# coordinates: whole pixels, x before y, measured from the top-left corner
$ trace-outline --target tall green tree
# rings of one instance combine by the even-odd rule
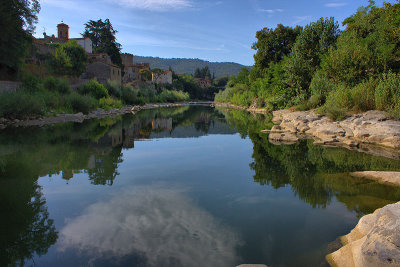
[[[113,27],[109,19],[104,20],[100,19],[96,21],[92,20],[88,21],[85,25],[85,30],[82,36],[84,37],[88,37],[92,40],[93,46],[94,51],[98,53],[107,53],[110,57],[113,63],[122,67],[122,61],[120,53],[121,49],[121,44],[118,43],[115,36],[117,32]]]
[[[287,55],[290,53],[298,35],[302,32],[302,27],[298,26],[294,28],[278,24],[275,29],[269,28],[264,28],[256,33],[257,42],[253,43],[252,48],[258,52],[254,55],[255,65],[256,68],[264,69],[268,67],[270,63],[276,63],[280,61]]]
[[[336,41],[340,33],[338,24],[333,17],[330,18],[321,18],[317,21],[313,22],[306,26],[302,32],[298,37],[292,49],[289,57],[286,62],[285,67],[287,74],[287,83],[294,91],[300,101],[309,97],[309,86],[314,73],[319,67],[321,62],[321,58],[331,47],[335,46]]]
[[[40,5],[38,0],[2,0],[0,6],[0,27],[1,31],[0,38],[0,78],[5,79],[16,77],[26,55],[27,49],[32,40],[31,35],[35,29],[35,25],[37,22],[37,15],[40,10]]]
[[[57,47],[53,57],[52,56],[49,62],[52,71],[57,74],[64,75],[80,76],[84,72],[86,68],[87,56],[85,50],[73,40],[71,40]]]

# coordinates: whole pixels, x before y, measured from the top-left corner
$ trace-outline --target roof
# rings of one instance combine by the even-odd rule
[[[65,26],[69,28],[70,27],[66,24],[62,22],[63,23],[58,24],[57,27],[61,26]]]
[[[97,62],[90,63],[87,65],[100,64],[101,64],[109,66],[120,69],[122,68],[118,66],[117,65],[105,63],[100,61],[95,61]]]

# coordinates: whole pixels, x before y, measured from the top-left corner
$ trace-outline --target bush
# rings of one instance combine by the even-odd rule
[[[130,105],[138,104],[142,104],[145,102],[141,103],[137,95],[137,92],[134,90],[132,86],[127,85],[123,85],[121,88],[121,97],[124,103]]]
[[[23,119],[34,116],[38,116],[43,115],[44,111],[43,110],[44,103],[41,98],[29,93],[21,92],[23,93],[6,93],[0,94],[0,117],[3,117],[13,119]]]
[[[345,118],[345,114],[352,106],[352,102],[351,93],[349,89],[344,86],[340,86],[335,90],[330,92],[326,100],[326,102],[324,106],[325,111],[330,118],[336,120],[340,120]]]
[[[99,107],[105,110],[113,109],[114,108],[120,108],[122,107],[122,103],[121,100],[112,98],[110,97],[106,97],[108,98],[101,98],[99,101]]]
[[[51,76],[50,76],[46,78],[43,83],[44,88],[48,90],[48,91],[57,92],[58,92],[62,94],[66,94],[70,92],[70,88],[68,83],[67,81],[63,79],[59,79],[55,77]]]
[[[360,111],[364,111],[371,110],[375,108],[375,89],[377,85],[377,80],[371,78],[367,81],[361,83],[354,87],[351,91],[351,96],[353,104],[353,110],[357,112]]]
[[[189,97],[188,93],[180,92],[182,91],[167,90],[163,90],[160,94],[158,98],[159,98],[159,102],[174,102],[185,101],[189,99]]]
[[[21,89],[26,92],[31,92],[29,93],[41,91],[43,88],[41,83],[41,79],[32,75],[28,75],[25,75],[23,79]]]
[[[67,101],[74,112],[81,112],[85,114],[89,113],[91,109],[95,108],[95,106],[96,100],[89,96],[83,96],[77,93],[73,93],[68,96],[67,97]]]
[[[400,74],[397,74],[390,72],[382,75],[376,88],[375,93],[375,100],[376,108],[380,110],[385,110],[397,116],[400,116]]]
[[[109,96],[106,87],[95,80],[92,80],[77,89],[80,94],[86,95],[90,95],[96,98],[96,99],[100,99],[104,97],[108,97]]]
[[[113,96],[117,98],[120,98],[122,94],[121,91],[121,86],[117,81],[113,80],[108,80],[106,86],[107,89],[110,96]]]
[[[145,85],[139,87],[138,95],[139,97],[142,96],[146,103],[147,102],[154,102],[156,101],[155,97],[156,93],[156,91],[153,87]]]
[[[328,78],[326,73],[324,73],[321,71],[317,71],[313,77],[310,84],[310,90],[312,95],[317,95],[324,96],[326,97],[329,93],[335,89],[335,85],[334,81]]]

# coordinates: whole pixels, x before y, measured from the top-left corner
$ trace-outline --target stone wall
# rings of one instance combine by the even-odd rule
[[[0,82],[0,93],[9,92],[16,92],[22,84],[21,82],[2,81],[1,81]]]

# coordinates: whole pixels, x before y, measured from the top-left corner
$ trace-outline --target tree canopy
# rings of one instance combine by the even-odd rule
[[[62,75],[66,75],[79,76],[85,71],[86,67],[87,56],[85,50],[73,40],[71,40],[66,43],[60,45],[56,49],[55,53],[50,59],[49,66],[50,64],[51,69],[54,73]]]
[[[93,46],[94,51],[98,53],[107,53],[110,57],[113,63],[122,67],[122,61],[120,53],[121,49],[121,44],[118,43],[115,36],[117,32],[113,27],[109,19],[104,20],[100,19],[96,21],[92,20],[88,21],[85,25],[85,30],[82,36],[84,37],[88,37],[92,40]]]
[[[27,49],[32,40],[31,35],[34,31],[37,20],[37,15],[40,10],[40,5],[38,0],[15,0],[11,1],[2,1],[0,7],[0,27],[1,31],[0,38],[0,78],[6,79],[14,77],[17,75],[25,57]]]

